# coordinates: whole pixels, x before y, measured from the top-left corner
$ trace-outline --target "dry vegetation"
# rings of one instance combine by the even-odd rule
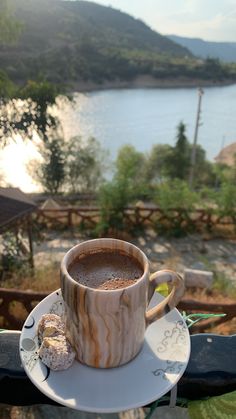
[[[7,280],[4,281],[4,288],[18,289],[23,290],[30,290],[34,291],[47,292],[49,293],[59,288],[60,287],[59,274],[59,264],[53,261],[52,263],[37,269],[33,272],[21,270],[17,272],[12,273]]]
[[[194,299],[194,300],[208,303],[229,304],[236,304],[236,296],[232,297],[225,292],[220,291],[216,289],[208,290],[188,290],[185,294],[185,299]],[[212,321],[212,326],[205,330],[205,332],[218,334],[223,335],[230,335],[236,333],[236,317],[226,322],[215,327]]]
[[[37,291],[48,293],[52,292],[60,287],[59,274],[59,262],[54,262],[37,269],[33,274],[24,272],[24,270],[11,275],[4,283],[4,287],[6,288]],[[185,299],[193,300],[210,303],[236,304],[236,295],[231,292],[229,287],[223,283],[215,282],[215,284],[211,290],[201,289],[188,289],[185,294]],[[232,319],[223,324],[214,327],[214,325],[204,331],[224,335],[234,334],[236,330],[236,318]],[[20,302],[12,302],[11,307],[11,313],[24,321],[27,316],[27,312]],[[175,259],[171,265],[171,267],[175,268]],[[0,318],[0,327],[4,325]]]

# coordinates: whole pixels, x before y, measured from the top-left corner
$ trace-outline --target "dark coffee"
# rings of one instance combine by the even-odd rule
[[[134,257],[123,254],[117,251],[103,251],[80,256],[69,268],[68,271],[71,277],[81,284],[92,288],[109,290],[114,289],[124,288],[135,283],[143,274],[143,269],[141,265]]]

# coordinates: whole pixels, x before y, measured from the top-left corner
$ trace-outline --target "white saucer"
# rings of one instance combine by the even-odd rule
[[[52,371],[42,363],[37,354],[38,347],[37,330],[37,325],[42,315],[46,313],[54,313],[59,315],[63,313],[64,307],[60,289],[49,295],[36,306],[25,321],[20,338],[20,355],[23,366],[29,378],[42,393],[57,402],[65,406],[83,411],[102,413],[113,413],[143,406],[158,399],[168,392],[178,381],[186,369],[190,354],[190,338],[187,326],[179,312],[175,309],[163,318],[150,325],[146,331],[144,346],[136,358],[127,364],[117,368],[107,369],[97,369],[85,366],[76,361],[68,370],[57,372]],[[163,298],[156,292],[151,303],[151,307]]]

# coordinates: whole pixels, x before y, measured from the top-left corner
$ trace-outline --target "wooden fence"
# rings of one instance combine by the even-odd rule
[[[22,328],[24,322],[28,315],[39,302],[48,295],[48,293],[42,292],[24,291],[20,291],[16,289],[10,289],[0,288],[0,317],[2,317],[1,327],[5,328],[18,330]],[[227,304],[217,303],[209,303],[186,299],[182,299],[177,308],[186,312],[189,314],[199,312],[204,313],[225,313],[227,316],[202,321],[193,327],[193,332],[203,332],[212,327],[228,321],[236,317],[236,303]],[[20,304],[21,305],[20,309],[15,306]]]
[[[197,209],[189,211],[179,208],[175,208],[165,211],[154,205],[142,206],[137,206],[126,207],[123,212],[123,222],[129,229],[142,226],[150,226],[156,229],[163,228],[167,230],[171,228],[175,228],[198,231],[206,230],[211,232],[213,229],[226,230],[235,234],[236,220],[236,212],[228,215],[217,215],[213,209]],[[57,209],[38,209],[35,218],[35,222],[44,223],[51,227],[62,226],[72,228],[78,226],[82,226],[85,228],[94,228],[100,220],[100,211],[98,207],[92,206],[86,207],[69,207]]]

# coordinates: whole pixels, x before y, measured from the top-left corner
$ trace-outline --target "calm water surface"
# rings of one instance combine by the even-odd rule
[[[75,105],[61,104],[58,110],[66,138],[73,136],[80,136],[85,139],[92,135],[99,140],[103,147],[109,150],[111,158],[115,158],[118,150],[124,144],[133,144],[137,150],[148,152],[154,144],[158,143],[174,145],[176,140],[176,128],[181,120],[186,124],[186,134],[191,143],[193,139],[198,99],[198,93],[196,88],[161,89],[157,88],[150,88],[146,89],[127,89],[100,91],[83,94],[75,94]],[[230,86],[205,88],[202,100],[201,125],[199,129],[198,142],[206,151],[208,159],[213,160],[222,147],[236,141],[236,85]],[[14,175],[11,170],[11,182],[25,190],[36,189],[29,177],[23,174],[25,162],[34,154],[29,145],[25,146],[19,144],[17,154],[19,158],[19,168],[15,167]],[[3,154],[2,163],[4,170],[10,172],[7,158]],[[23,154],[23,164],[19,157]]]
[[[149,151],[154,143],[166,143],[174,145],[176,140],[176,128],[181,120],[186,124],[188,138],[191,143],[193,139],[197,110],[198,96],[197,89],[193,88],[181,89],[140,89],[134,90],[128,89],[103,91],[91,93],[84,95],[76,94],[76,107],[68,113],[64,113],[62,119],[68,135],[75,135],[80,134],[84,137],[93,136],[99,140],[103,145],[111,151],[112,157],[116,155],[118,149],[124,144],[133,144],[139,151]],[[205,88],[202,100],[201,125],[198,134],[198,142],[206,150],[208,159],[213,160],[220,150],[224,137],[224,146],[236,140],[236,85],[224,87]]]

